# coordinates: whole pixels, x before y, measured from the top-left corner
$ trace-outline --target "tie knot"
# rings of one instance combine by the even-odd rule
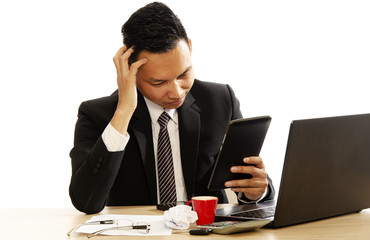
[[[158,121],[161,127],[166,127],[170,118],[170,116],[165,112],[163,112],[158,119]]]

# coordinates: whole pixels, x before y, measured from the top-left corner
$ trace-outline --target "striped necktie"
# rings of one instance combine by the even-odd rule
[[[167,127],[170,117],[166,112],[163,112],[158,120],[160,126],[160,130],[158,138],[158,150],[157,152],[158,170],[159,192],[160,196],[160,202],[163,203],[176,202],[177,198],[176,195],[176,191],[174,171],[172,153],[170,141],[168,132]]]

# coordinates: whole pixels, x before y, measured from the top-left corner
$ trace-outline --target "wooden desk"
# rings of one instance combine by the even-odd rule
[[[359,213],[352,214],[308,223],[277,229],[260,229],[255,231],[235,234],[231,235],[223,235],[211,234],[207,236],[196,236],[185,233],[178,233],[167,236],[157,236],[149,238],[154,240],[169,239],[190,239],[194,240],[199,239],[226,239],[230,237],[234,239],[275,240],[281,239],[288,240],[292,239],[296,240],[315,239],[333,239],[337,240],[346,239],[370,239],[370,208]],[[75,233],[69,238],[66,233],[75,226],[84,222],[92,217],[92,215],[85,215],[72,208],[48,209],[41,209],[0,209],[0,233],[1,239],[12,240],[50,240],[87,239],[86,235]],[[156,210],[154,206],[143,206],[141,207],[107,207],[99,214],[159,215],[164,212]],[[147,239],[150,237],[107,236],[97,236],[91,239]]]

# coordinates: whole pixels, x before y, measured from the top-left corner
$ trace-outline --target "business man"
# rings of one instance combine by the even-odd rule
[[[84,102],[80,105],[75,131],[75,142],[70,154],[72,161],[72,176],[70,186],[70,195],[72,202],[77,209],[86,213],[100,212],[106,205],[149,205],[173,201],[185,201],[196,195],[213,195],[218,197],[220,203],[228,202],[224,191],[208,191],[207,186],[216,157],[228,122],[233,119],[242,118],[239,103],[230,86],[196,80],[191,56],[192,43],[177,16],[164,4],[156,2],[147,5],[134,13],[122,27],[124,46],[120,48],[114,58],[117,74],[118,90],[109,96]],[[271,182],[267,175],[262,159],[258,156],[243,159],[245,163],[253,164],[256,166],[238,166],[229,170],[235,173],[252,174],[251,179],[229,181],[224,184],[238,193],[239,200],[243,202],[263,201],[274,197],[274,190]]]

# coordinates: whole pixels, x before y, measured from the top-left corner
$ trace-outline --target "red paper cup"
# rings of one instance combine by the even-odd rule
[[[211,196],[199,196],[195,197],[192,197],[192,199],[186,203],[188,205],[192,204],[193,210],[198,213],[197,214],[198,216],[197,225],[201,225],[213,223],[214,221],[216,210],[218,199],[217,197]]]

